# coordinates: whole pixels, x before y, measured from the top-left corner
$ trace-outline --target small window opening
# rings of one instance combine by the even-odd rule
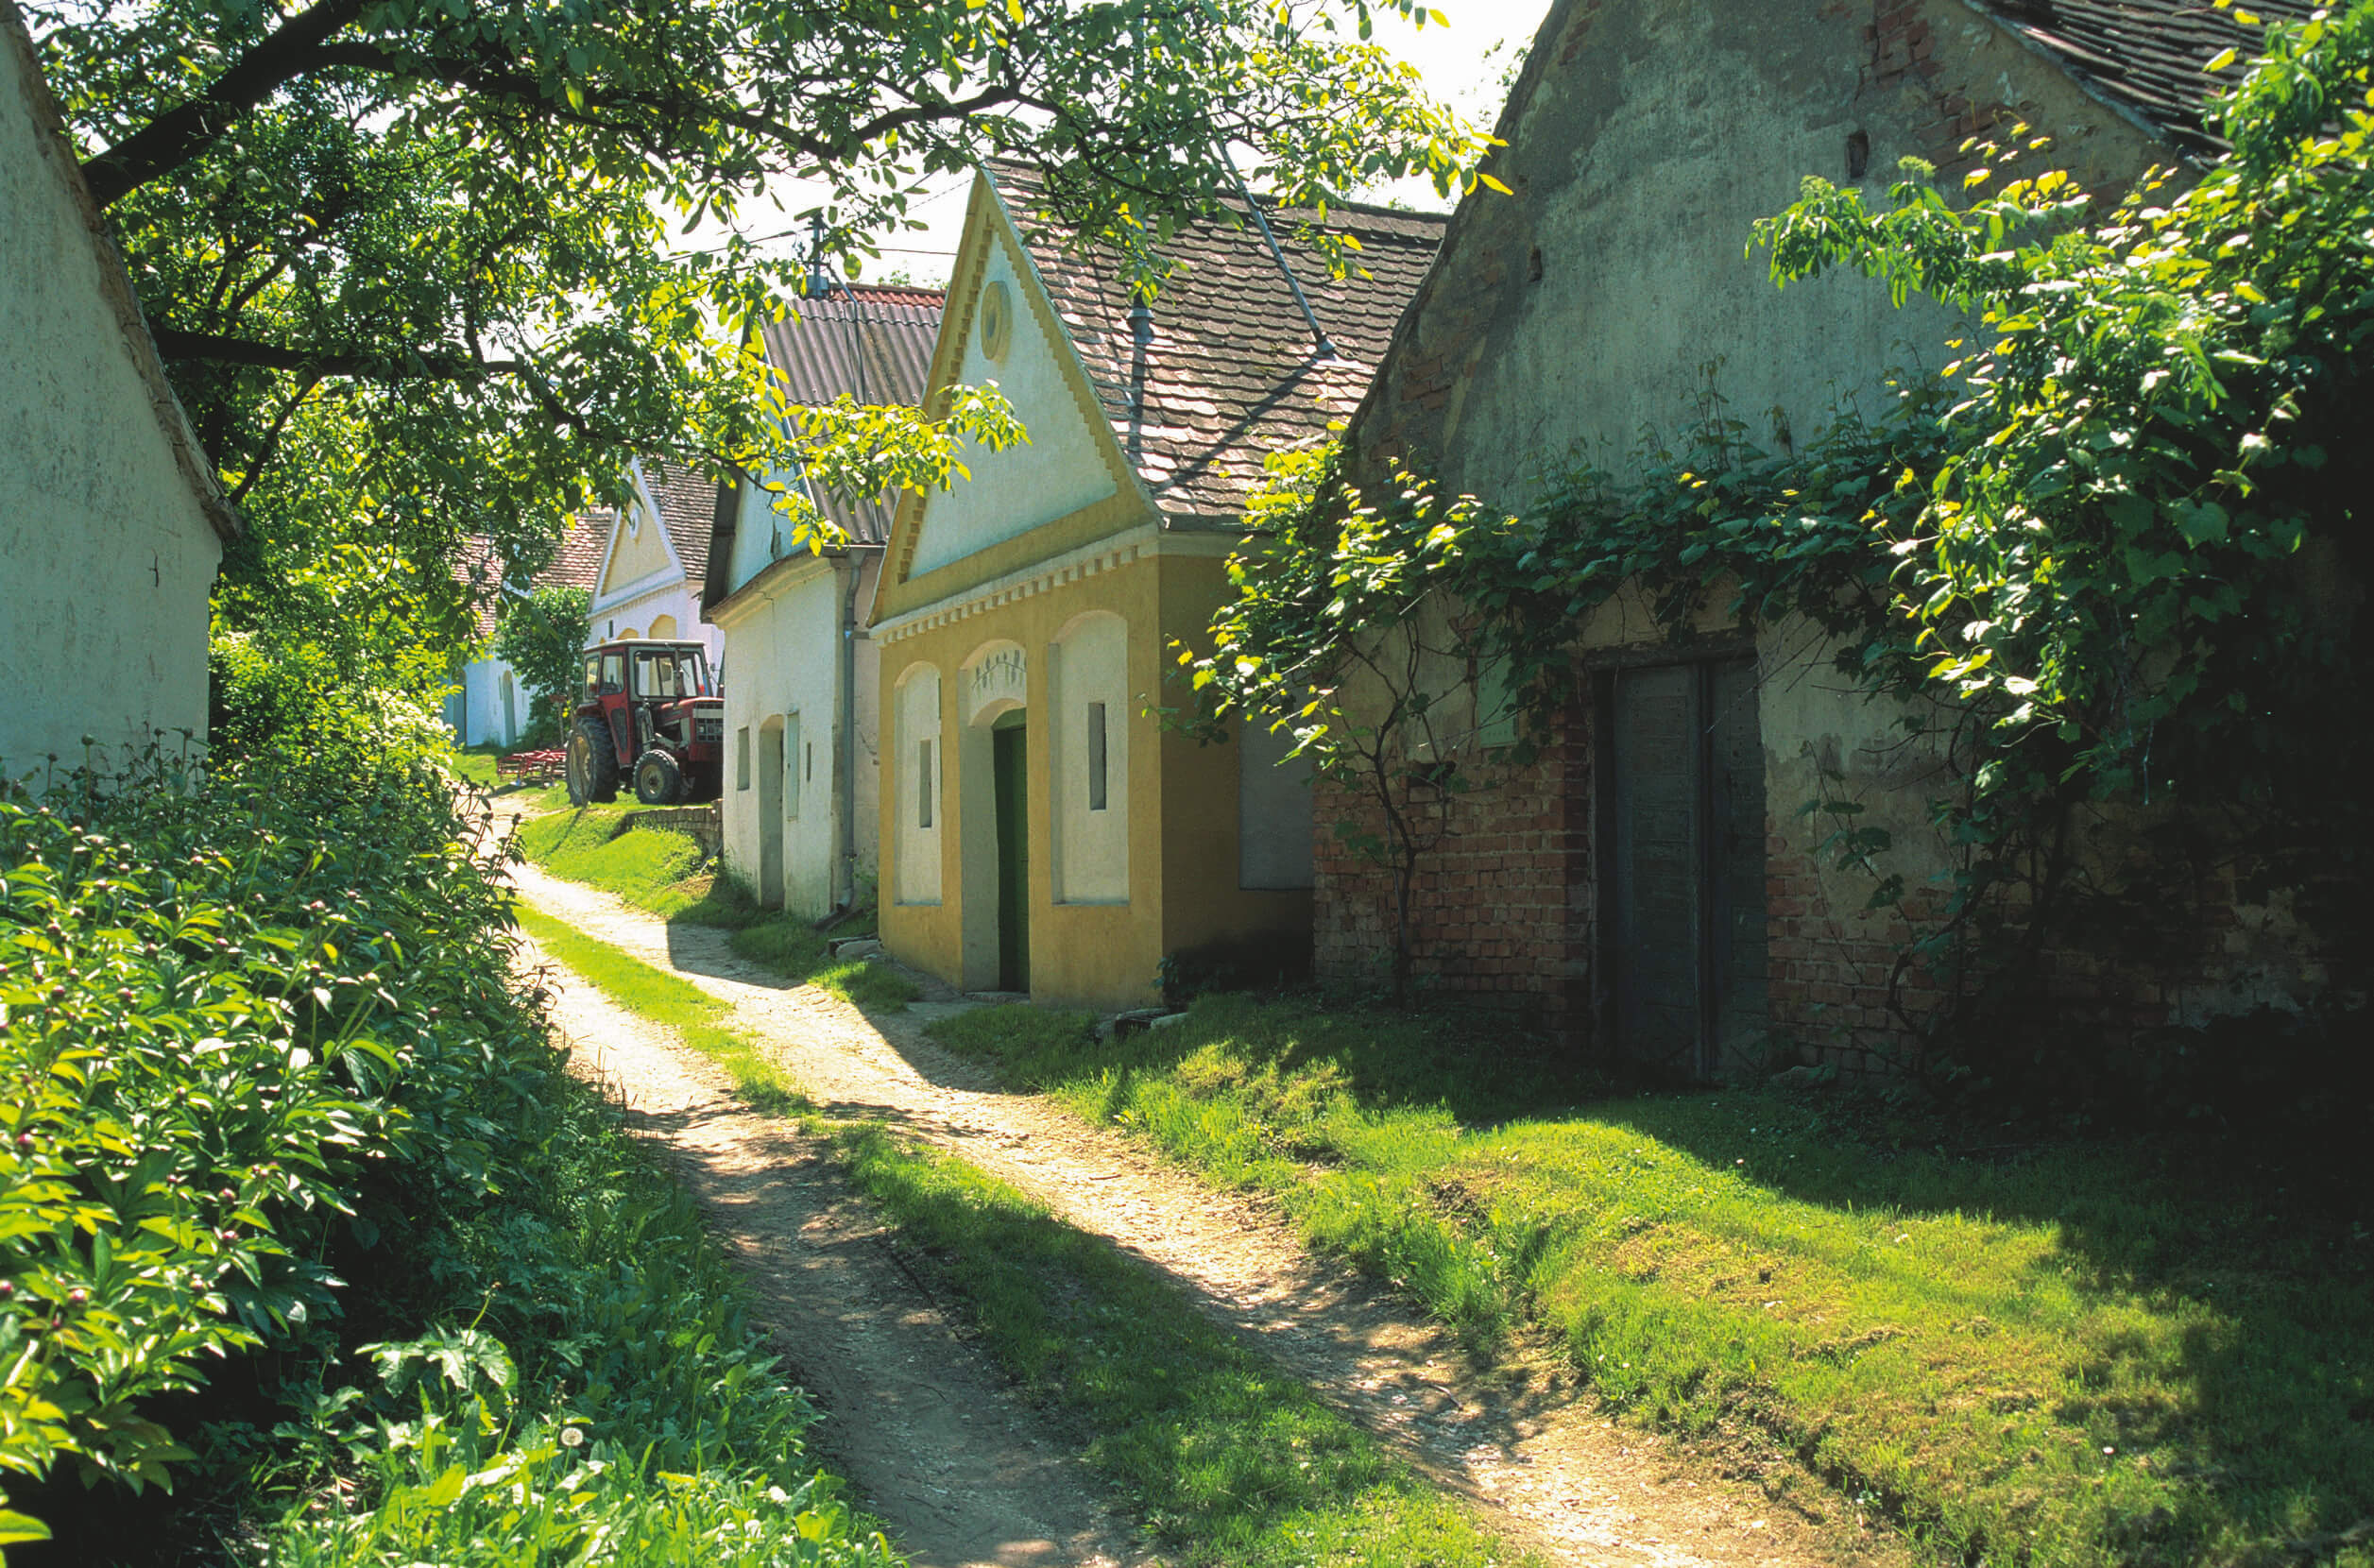
[[[1848,134],[1846,145],[1847,171],[1849,179],[1860,179],[1868,169],[1870,159],[1870,137],[1860,129]]]
[[[917,826],[920,830],[932,827],[932,741],[923,740],[918,744],[917,798],[918,802]]]
[[[811,742],[804,745],[803,776],[804,781],[812,782],[813,747]]]
[[[736,747],[736,774],[738,790],[746,791],[751,787],[750,737],[749,726],[742,726],[737,729]]]
[[[1087,807],[1092,812],[1107,810],[1107,760],[1106,705],[1101,702],[1087,704],[1085,739],[1087,753]]]

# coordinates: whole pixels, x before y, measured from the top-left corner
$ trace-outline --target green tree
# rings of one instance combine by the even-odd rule
[[[546,719],[564,735],[568,727],[568,714],[580,686],[584,651],[589,640],[590,593],[582,588],[545,585],[507,604],[491,647],[495,655],[512,666],[543,711],[535,728],[540,733]]]
[[[241,0],[37,0],[27,9],[47,71],[186,407],[257,537],[226,570],[257,591],[231,608],[269,610],[287,573],[332,543],[391,548],[434,585],[467,537],[490,537],[512,571],[543,566],[569,513],[609,495],[627,453],[668,453],[717,472],[794,469],[870,493],[883,481],[928,487],[960,471],[963,441],[1018,438],[994,392],[957,398],[943,418],[773,404],[751,329],[796,294],[800,265],[748,238],[773,181],[817,181],[828,248],[852,267],[906,216],[924,181],[996,153],[1035,162],[1060,219],[1145,263],[1152,244],[1233,186],[1222,145],[1250,150],[1252,176],[1289,200],[1319,206],[1366,179],[1415,170],[1465,179],[1486,143],[1424,98],[1411,74],[1369,42],[1370,5],[1339,35],[1331,9],[1248,0],[1127,0],[1081,8],[1052,1],[607,0],[561,7],[481,0],[318,0],[283,9]],[[694,249],[681,239],[707,217],[737,225],[732,237]],[[1384,0],[1377,10],[1426,17],[1412,0]]]

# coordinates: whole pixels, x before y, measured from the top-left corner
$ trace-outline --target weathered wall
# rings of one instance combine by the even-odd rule
[[[153,737],[178,756],[187,730],[202,745],[207,726],[207,601],[222,547],[195,478],[203,461],[176,452],[187,427],[166,393],[121,270],[71,162],[21,30],[0,21],[0,314],[10,342],[0,361],[0,554],[7,585],[0,596],[0,660],[9,694],[0,708],[0,773],[18,777],[58,757],[69,768],[84,761],[83,737],[94,738],[100,766],[117,765]]]
[[[1879,205],[1903,156],[1927,157],[1957,191],[1965,137],[2007,137],[2016,121],[2055,138],[2051,161],[2096,190],[2118,190],[2166,154],[2149,136],[1958,0],[1834,0],[1779,7],[1754,0],[1561,0],[1545,23],[1499,133],[1511,144],[1493,164],[1514,196],[1479,192],[1465,201],[1352,434],[1365,478],[1398,459],[1434,468],[1448,487],[1520,505],[1548,473],[1581,459],[1623,470],[1647,431],[1676,446],[1713,413],[1744,422],[1746,440],[1776,452],[1813,435],[1851,401],[1876,414],[1887,371],[1942,354],[1955,323],[1934,306],[1891,310],[1880,285],[1847,275],[1775,290],[1763,255],[1745,253],[1752,221],[1785,208],[1808,174],[1858,185]],[[1767,810],[1768,1020],[1776,1035],[1851,1066],[1872,1065],[1943,999],[1934,978],[1897,960],[1941,897],[1934,878],[1951,860],[1928,821],[1928,801],[1945,786],[1936,753],[1904,742],[1895,712],[1851,689],[1812,627],[1783,624],[1755,639]],[[1419,970],[1452,987],[1512,993],[1580,1040],[1601,1004],[1590,675],[1613,660],[1656,658],[1665,639],[1643,604],[1628,594],[1594,615],[1578,639],[1578,700],[1541,763],[1451,807],[1460,829],[1418,882]],[[1385,878],[1343,855],[1327,824],[1358,805],[1334,800],[1320,808],[1319,951],[1323,971],[1375,969],[1390,946]],[[2160,980],[2063,954],[2046,961],[2060,994],[2104,1017],[2145,1025],[2183,1012]],[[1897,845],[1878,869],[1902,873],[1913,893],[1903,912],[1865,910],[1873,881],[1823,849],[1837,817],[1808,804],[1851,801]],[[1865,156],[1860,179],[1850,179],[1850,145]]]
[[[1752,222],[1786,208],[1808,174],[1859,186],[1879,205],[1903,156],[1928,157],[1957,190],[1960,141],[2023,120],[2056,136],[2055,162],[2100,189],[2129,180],[2156,156],[2148,138],[1960,0],[1561,0],[1544,25],[1499,132],[1510,144],[1491,166],[1513,196],[1480,189],[1460,205],[1440,257],[1355,428],[1360,449],[1375,459],[1418,454],[1436,463],[1450,487],[1512,503],[1528,492],[1542,469],[1580,458],[1619,467],[1648,430],[1678,439],[1698,420],[1710,387],[1768,451],[1814,433],[1850,398],[1875,415],[1887,369],[1937,354],[1951,322],[1936,308],[1890,309],[1884,289],[1856,276],[1774,288],[1763,253],[1745,254]],[[1861,135],[1870,149],[1861,179],[1848,179],[1849,138]]]

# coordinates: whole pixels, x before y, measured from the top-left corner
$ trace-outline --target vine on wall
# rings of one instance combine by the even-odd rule
[[[1841,669],[1946,759],[1950,782],[1929,804],[1952,861],[1945,919],[1919,936],[1923,962],[1955,966],[1977,951],[2007,975],[2018,951],[2095,937],[2106,909],[2145,903],[2150,865],[2090,863],[2078,830],[2089,814],[2125,812],[2211,854],[2246,853],[2289,886],[2354,888],[2368,835],[2359,800],[2368,703],[2351,624],[2368,557],[2358,512],[2374,470],[2365,410],[2374,333],[2374,0],[2265,33],[2265,53],[2211,115],[2234,148],[2188,187],[2156,170],[2107,213],[2063,173],[2020,174],[2047,145],[2041,138],[1981,146],[1959,207],[1911,160],[1883,211],[1820,179],[1752,234],[1782,286],[1843,266],[1956,307],[1972,327],[1942,373],[1904,383],[1885,418],[1843,418],[1798,453],[1778,457],[1740,444],[1734,424],[1709,423],[1685,456],[1645,453],[1630,477],[1582,467],[1514,515],[1396,472],[1388,493],[1358,491],[1334,452],[1278,453],[1249,520],[1264,539],[1238,558],[1208,656],[1181,655],[1207,707],[1287,724],[1322,768],[1413,753],[1406,708],[1338,700],[1426,599],[1449,605],[1475,657],[1505,670],[1538,741],[1569,694],[1582,620],[1627,585],[1638,586],[1671,636],[1715,606],[1751,628],[1802,616],[1833,636]],[[1835,847],[1867,861],[1880,845],[1849,820]],[[1903,885],[1880,878],[1874,902],[1900,900]]]

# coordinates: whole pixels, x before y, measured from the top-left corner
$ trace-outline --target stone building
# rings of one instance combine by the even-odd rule
[[[1939,352],[1955,323],[1934,305],[1891,309],[1884,286],[1847,275],[1775,289],[1764,255],[1745,253],[1752,221],[1788,207],[1808,174],[1860,186],[1879,204],[1907,154],[1926,159],[1958,191],[1968,138],[2050,135],[2050,162],[2102,194],[2216,149],[2200,118],[2210,58],[2250,38],[2223,12],[2173,0],[2078,5],[2027,0],[1558,0],[1542,26],[1497,129],[1507,145],[1490,167],[1515,194],[1466,197],[1349,434],[1358,476],[1373,481],[1405,459],[1433,471],[1446,489],[1516,506],[1563,466],[1584,460],[1621,473],[1647,432],[1673,442],[1716,409],[1764,451],[1785,452],[1853,404],[1879,413],[1886,372]],[[1752,1070],[1776,1039],[1864,1066],[1939,999],[1895,964],[1923,908],[1866,912],[1870,881],[1834,869],[1802,807],[1828,793],[1852,797],[1904,847],[1935,843],[1924,804],[1936,759],[1901,746],[1891,713],[1845,688],[1819,629],[1790,622],[1747,632],[1712,616],[1682,647],[1666,639],[1636,592],[1602,605],[1580,637],[1571,704],[1546,756],[1495,788],[1446,805],[1460,831],[1430,861],[1417,894],[1419,968],[1443,986],[1499,995],[1576,1040],[1689,1075]],[[2216,918],[2192,986],[2109,985],[2069,954],[2068,995],[2142,1026],[2297,996],[2316,980],[2313,959],[2249,935],[2281,912],[2250,904],[2229,884],[2202,890]],[[1391,935],[1384,881],[1341,851],[1324,825],[1358,808],[1322,801],[1316,945],[1323,972],[1369,968]],[[1901,868],[1917,891],[1940,861],[1910,848]],[[2310,9],[2289,0],[2255,9],[2288,18]]]

